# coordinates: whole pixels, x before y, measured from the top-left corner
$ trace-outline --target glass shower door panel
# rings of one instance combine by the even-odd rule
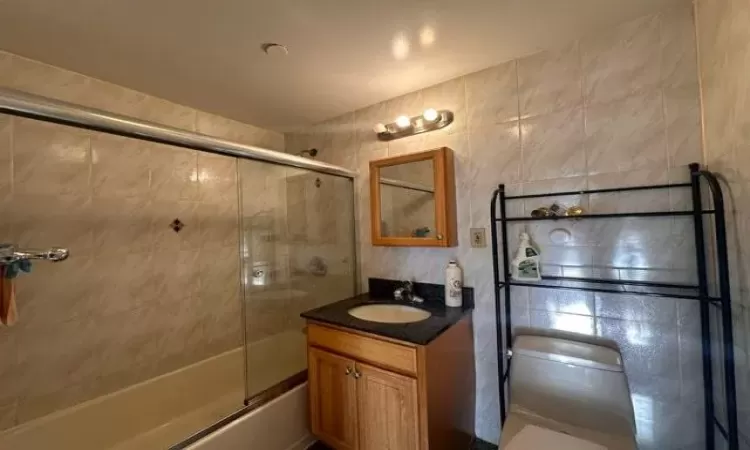
[[[247,394],[249,398],[306,369],[306,341],[303,322],[299,314],[308,309],[354,295],[355,285],[353,184],[351,179],[243,160],[240,165],[242,208],[243,270],[247,360]]]

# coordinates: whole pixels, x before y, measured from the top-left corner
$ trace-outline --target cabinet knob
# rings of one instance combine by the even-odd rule
[[[437,234],[436,236],[437,240],[443,240],[443,235],[441,234]]]
[[[352,367],[346,367],[345,374],[346,376],[347,374],[347,376],[352,374],[353,372],[351,368]]]
[[[357,371],[354,371],[353,376],[354,374],[355,379],[359,379],[361,377],[361,373]]]

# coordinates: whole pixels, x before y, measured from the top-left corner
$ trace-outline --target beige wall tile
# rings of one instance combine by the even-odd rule
[[[12,188],[13,173],[12,156],[12,117],[0,114],[0,198],[5,198],[11,194]]]
[[[521,157],[520,130],[518,122],[511,122],[471,131],[469,139],[471,154],[471,179],[492,177],[495,182],[513,183],[520,181],[521,173]],[[493,165],[488,165],[486,161],[493,161]]]
[[[468,126],[472,128],[477,128],[510,121],[518,119],[518,90],[517,61],[512,61],[504,64],[471,74],[465,77],[466,86]]]
[[[90,216],[92,220],[92,226],[94,234],[94,254],[99,255],[107,255],[116,254],[125,251],[132,253],[142,253],[150,251],[156,243],[155,239],[153,219],[149,213],[153,210],[150,199],[144,196],[125,198],[93,198]]]
[[[15,195],[12,202],[11,209],[12,213],[9,218],[12,229],[12,239],[18,246],[29,248],[64,247],[69,249],[71,253],[83,256],[91,253],[93,248],[93,233],[91,203],[91,199],[86,196],[68,195],[53,196],[33,195]]]
[[[195,297],[199,294],[200,282],[200,258],[213,253],[209,250],[204,251],[188,250],[179,250],[181,251],[155,252],[151,260],[153,273],[153,288],[157,294],[155,300],[158,305],[166,305],[181,301],[188,297]]]
[[[221,156],[204,153],[198,153],[198,177],[199,183],[198,192],[200,202],[207,203],[237,204],[237,160],[233,158],[229,158]]]
[[[373,128],[377,123],[389,123],[395,120],[395,117],[389,117],[386,108],[386,103],[382,102],[377,104],[355,111],[355,131],[360,153],[366,153],[375,152],[388,146],[387,142],[379,141]]]
[[[82,101],[88,90],[89,78],[79,74],[18,56],[12,55],[8,75],[4,77],[8,87],[19,90],[60,100],[78,103]]]
[[[96,134],[91,138],[92,170],[92,186],[93,194],[98,197],[126,197],[143,196],[148,193],[150,181],[149,161],[151,156],[149,143],[133,139],[116,136],[100,134]]]
[[[154,291],[153,280],[158,276],[153,271],[153,256],[149,253],[119,253],[121,254],[97,255],[94,259],[94,267],[91,273],[91,286],[92,296],[96,297],[95,301],[100,302],[98,309],[99,315],[103,315],[107,311],[131,310],[143,305],[149,305],[158,298],[158,292]]]
[[[0,405],[0,429],[4,429],[13,427],[16,423],[16,402],[8,404]]]
[[[197,111],[193,109],[164,100],[149,96],[144,103],[143,111],[138,117],[147,121],[152,121],[164,125],[191,131],[194,131],[197,115]]]
[[[584,128],[583,113],[581,107],[570,110],[521,120],[521,138],[523,157],[523,180],[528,181],[586,175],[586,155],[583,149]]]
[[[586,111],[586,148],[589,174],[621,171],[636,170],[656,165],[663,167],[667,167],[667,158],[666,137],[662,95],[658,90],[646,94],[630,97],[620,101],[588,107]]]
[[[12,61],[14,56],[6,52],[0,51],[0,86],[6,87],[10,87],[12,79],[14,78],[14,74],[12,70]]]
[[[93,307],[91,275],[94,269],[92,257],[85,255],[78,255],[73,253],[65,264],[36,264],[33,268],[33,276],[21,276],[16,280],[17,298],[17,304],[20,320],[17,327],[22,328],[37,329],[55,325],[59,323],[79,317],[85,317],[92,314],[96,315],[100,312]],[[22,340],[21,349],[26,344]]]
[[[667,132],[667,137],[669,164],[671,168],[682,167],[694,162],[701,162],[702,156],[700,105],[698,89],[698,85],[685,85],[684,87],[664,89],[664,103]]]
[[[266,130],[211,114],[198,111],[197,115],[195,131],[200,133],[225,139],[247,145],[260,146],[265,142],[269,142],[278,144],[283,137],[283,134],[273,135],[269,135],[270,131]]]
[[[200,235],[201,249],[209,250],[217,248],[238,247],[239,232],[238,215],[237,205],[229,203],[225,204],[210,204],[202,203],[197,205],[197,224],[199,228]]]
[[[415,153],[427,150],[426,143],[426,136],[423,134],[416,135],[403,138],[388,142],[388,156],[391,157],[398,156],[406,154]]]
[[[573,108],[582,105],[583,101],[581,59],[578,41],[564,48],[542,52],[519,60],[518,67],[520,105],[520,114],[522,118]]]
[[[238,248],[234,246],[212,251],[213,257],[206,258],[206,257],[200,259],[200,285],[199,292],[201,300],[209,304],[214,304],[227,301],[231,302],[238,298],[239,292],[239,259],[236,254]],[[238,304],[240,300],[236,300]]]
[[[89,169],[91,160],[89,132],[25,119],[14,119],[13,179],[15,192],[26,194],[87,194],[89,189]]]
[[[152,196],[161,200],[179,200],[198,201],[198,178],[197,151],[172,147],[160,144],[150,144],[150,155],[149,159],[150,173],[150,188]]]
[[[584,73],[584,97],[587,104],[611,101],[658,87],[661,77],[660,68],[661,64],[660,39],[660,17],[657,15],[641,18],[620,26],[611,32],[582,39],[581,43],[582,65]]]
[[[698,81],[696,34],[692,4],[688,3],[661,13],[661,28],[662,76],[665,86],[674,87],[688,85],[695,85]]]
[[[197,207],[198,203],[183,201],[163,201],[155,200],[147,204],[149,208],[146,214],[151,218],[151,230],[153,234],[154,250],[158,252],[164,252],[169,253],[181,250],[198,250],[202,245]],[[179,232],[175,232],[170,225],[176,219],[180,220],[184,226]]]
[[[356,170],[357,164],[356,140],[357,136],[355,125],[355,116],[353,112],[337,118],[329,122],[330,144],[330,150],[325,153],[331,153],[331,157],[327,160],[332,164],[348,168],[352,170]]]
[[[3,353],[3,363],[0,367],[0,374],[5,382],[1,391],[0,389],[0,404],[7,405],[14,403],[21,391],[22,376],[17,369],[18,348],[17,339],[17,334],[15,330],[4,327],[0,329],[0,349]]]

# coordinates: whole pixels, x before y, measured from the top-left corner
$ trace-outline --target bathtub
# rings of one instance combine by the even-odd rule
[[[185,450],[245,450],[252,449],[275,450],[304,450],[316,441],[310,434],[307,409],[307,383],[295,388],[267,404],[236,420],[192,445],[188,446]]]
[[[36,450],[50,448],[61,450],[166,450],[211,424],[242,410],[245,396],[245,353],[243,348],[238,348],[172,372],[23,424],[0,433],[0,450]],[[308,440],[305,387],[299,386],[280,397],[238,418],[235,422],[192,444],[191,449],[235,448],[223,442],[237,442],[240,437],[250,442],[277,442],[279,446],[258,447],[270,450],[284,450],[298,444],[303,445]],[[249,375],[248,381],[251,397],[290,375],[305,370],[304,335],[297,330],[273,336],[248,346],[247,356]],[[290,428],[281,433],[270,433],[279,417],[284,417],[279,423]]]

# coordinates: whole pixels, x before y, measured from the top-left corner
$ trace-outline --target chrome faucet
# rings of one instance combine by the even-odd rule
[[[402,300],[413,303],[422,303],[425,301],[423,299],[414,293],[413,287],[413,283],[410,281],[403,281],[401,287],[397,288],[394,292],[394,298],[397,300]]]

